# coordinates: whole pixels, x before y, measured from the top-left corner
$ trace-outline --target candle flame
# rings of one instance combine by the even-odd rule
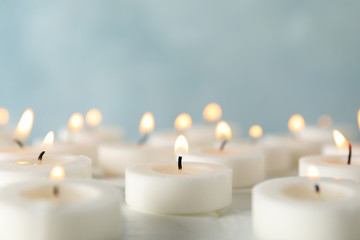
[[[228,123],[224,121],[220,121],[217,125],[215,130],[215,134],[217,139],[223,139],[230,140],[232,137],[232,132],[230,127]]]
[[[335,129],[333,132],[333,137],[336,145],[338,149],[342,149],[348,147],[348,142],[344,136],[341,132]]]
[[[154,130],[154,126],[155,126],[153,114],[149,112],[146,112],[142,117],[142,118],[140,122],[139,130],[142,134],[146,134],[150,133]]]
[[[260,138],[262,135],[263,134],[263,130],[261,126],[257,125],[253,125],[249,130],[249,135],[253,138]]]
[[[64,179],[65,175],[65,171],[63,167],[59,165],[57,165],[53,167],[50,174],[50,179],[56,181],[60,181]]]
[[[190,128],[192,124],[192,120],[190,115],[186,113],[181,113],[183,114],[178,115],[176,119],[174,124],[176,129],[179,130],[185,130]]]
[[[102,121],[102,116],[101,112],[97,109],[92,109],[88,111],[85,117],[87,124],[94,127],[94,126],[98,126]]]
[[[301,115],[297,114],[295,114],[289,119],[288,126],[289,130],[291,130],[293,132],[299,132],[303,130],[305,126],[305,122],[303,117]]]
[[[325,115],[321,115],[318,119],[318,125],[322,128],[330,128],[332,124],[332,119],[329,115],[323,114]]]
[[[188,152],[188,142],[184,135],[179,135],[176,140],[175,142],[175,146],[174,151],[176,155],[180,155],[187,154]]]
[[[222,110],[220,106],[218,104],[214,103],[210,103],[204,108],[203,113],[203,117],[206,121],[210,122],[214,122],[219,120],[221,118],[222,114]]]
[[[318,179],[320,176],[318,169],[314,166],[309,166],[308,170],[307,171],[307,175],[309,179]]]
[[[42,146],[47,147],[51,147],[53,145],[54,141],[54,133],[53,131],[49,131],[45,137],[42,143]]]
[[[84,125],[84,119],[82,115],[83,114],[77,113],[73,113],[75,114],[72,114],[68,122],[68,126],[70,130],[70,131],[75,132],[81,131]]]
[[[17,139],[25,139],[30,133],[32,129],[34,117],[34,114],[32,109],[26,109],[23,114],[18,124],[14,133],[14,137]]]
[[[9,114],[8,110],[4,108],[0,108],[0,125],[4,125],[8,123],[9,119]]]

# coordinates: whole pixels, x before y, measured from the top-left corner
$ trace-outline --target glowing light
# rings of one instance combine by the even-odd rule
[[[305,123],[304,119],[301,115],[297,114],[295,114],[289,119],[288,126],[289,130],[293,131],[294,132],[298,132],[304,129],[305,125]]]
[[[190,128],[192,124],[192,120],[190,115],[186,113],[181,113],[183,114],[178,115],[176,119],[175,120],[174,124],[176,129],[179,130],[185,130]]]
[[[320,176],[318,169],[314,166],[309,166],[308,170],[307,171],[307,175],[309,179],[318,179]]]
[[[221,118],[222,114],[222,110],[220,106],[218,104],[214,103],[210,103],[204,108],[203,112],[203,116],[205,120],[209,122],[213,122],[217,121]]]
[[[334,131],[333,129],[333,135],[334,141],[338,149],[342,149],[348,147],[348,142],[344,136],[341,132],[335,129]]]
[[[175,146],[174,151],[176,155],[180,155],[187,154],[188,152],[188,142],[184,135],[179,135],[176,140],[175,142]]]
[[[54,133],[53,131],[49,131],[45,137],[42,143],[42,146],[49,147],[53,145],[54,141]]]
[[[0,125],[4,125],[8,123],[9,119],[9,114],[8,110],[4,108],[0,108]]]
[[[65,175],[65,171],[63,167],[59,165],[57,165],[53,167],[50,174],[50,179],[56,181],[60,181],[64,179]]]
[[[253,138],[260,138],[262,135],[263,134],[263,130],[261,126],[257,125],[253,125],[249,130],[249,135]]]
[[[14,137],[17,139],[25,139],[30,133],[32,129],[34,117],[34,114],[32,109],[26,109],[23,114],[18,124],[14,133]]]
[[[154,126],[155,126],[153,114],[149,112],[146,112],[142,117],[142,118],[140,122],[139,130],[142,134],[146,134],[150,133],[154,130]]]
[[[97,109],[92,109],[88,111],[85,117],[86,121],[89,126],[98,126],[102,121],[102,116],[101,112]]]
[[[70,131],[75,132],[81,131],[83,128],[84,124],[84,120],[83,116],[79,113],[75,113],[73,114],[72,114],[68,122],[68,126],[70,130]]]
[[[230,127],[228,123],[224,121],[220,121],[217,125],[215,130],[215,134],[217,139],[223,139],[230,140],[232,137],[232,132]]]

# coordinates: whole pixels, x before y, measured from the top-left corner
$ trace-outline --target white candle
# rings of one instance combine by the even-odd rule
[[[91,161],[88,157],[71,155],[53,155],[45,153],[42,157],[42,161],[38,160],[39,154],[34,155],[24,154],[0,154],[0,186],[4,186],[16,182],[37,179],[48,179],[51,170],[54,166],[59,164],[63,166],[67,173],[68,178],[91,178],[92,174],[91,169]]]
[[[125,168],[141,163],[146,163],[153,162],[166,161],[173,157],[173,149],[168,147],[131,144],[121,143],[116,144],[103,144],[99,146],[98,151],[98,156],[99,166],[105,176],[110,177],[125,177]]]
[[[0,223],[1,227],[0,236],[1,239],[7,239],[26,240],[30,239],[45,240],[62,240],[66,239],[87,240],[112,239],[119,239],[121,234],[120,205],[121,199],[118,191],[110,186],[104,185],[92,180],[87,181],[81,180],[77,180],[65,181],[57,184],[57,195],[54,195],[54,189],[55,183],[44,180],[36,180],[38,181],[22,182],[10,185],[1,189],[0,194]]]
[[[271,240],[315,240],[324,239],[328,240],[351,239],[357,239],[360,235],[359,227],[360,221],[360,185],[343,180],[338,181],[331,179],[318,179],[316,181],[311,181],[306,178],[294,177],[288,177],[269,180],[259,184],[254,187],[252,193],[252,210],[253,230],[255,235],[258,239]],[[320,191],[316,192],[314,183],[318,184]]]
[[[333,129],[333,135],[334,143],[332,144],[328,144],[323,146],[322,150],[322,154],[324,155],[335,156],[345,156],[349,154],[349,144],[347,140],[343,134],[339,131],[335,129],[334,131]],[[352,155],[354,156],[360,156],[360,144],[356,144],[351,143]]]
[[[307,156],[301,158],[299,164],[299,176],[307,176],[307,170],[312,166],[317,168],[320,177],[329,177],[339,179],[347,179],[356,181],[360,182],[360,157],[351,157],[351,164],[348,164],[348,157],[336,156]]]
[[[182,170],[178,170],[178,165],[174,162],[167,162],[165,163],[150,163],[137,165],[126,169],[125,186],[125,195],[126,203],[131,207],[137,210],[151,213],[172,214],[192,214],[216,211],[225,208],[231,204],[232,198],[232,188],[231,169],[220,165],[201,163],[183,163]]]

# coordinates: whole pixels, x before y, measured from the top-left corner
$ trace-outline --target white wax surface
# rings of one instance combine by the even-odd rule
[[[352,157],[351,161],[351,165],[347,165],[347,157],[337,156],[318,156],[309,156],[301,158],[299,164],[299,176],[308,176],[308,170],[310,166],[314,166],[318,170],[320,177],[329,177],[339,179],[347,179],[356,181],[360,183],[360,157]]]
[[[192,153],[183,157],[183,162],[193,162],[210,163],[223,165],[228,167],[233,170],[233,188],[243,188],[250,187],[259,182],[265,179],[265,160],[263,152],[255,149],[245,148],[239,146],[235,147],[233,146],[226,146],[222,151],[218,148],[211,147],[205,148],[197,148],[192,151]]]
[[[64,169],[66,174],[66,178],[91,178],[91,160],[87,157],[83,156],[65,155],[53,155],[45,153],[42,160],[41,165],[37,159],[39,155],[17,154],[4,154],[0,155],[0,186],[4,186],[15,182],[27,180],[38,179],[49,179],[50,173],[52,168],[56,165],[61,165]]]
[[[115,144],[104,144],[100,145],[98,150],[98,154],[99,165],[102,170],[106,176],[116,177],[124,177],[126,168],[140,163],[159,162],[172,160],[174,157],[174,152],[173,147],[156,146],[152,146],[147,144],[142,145],[121,143]]]
[[[266,181],[255,186],[252,191],[252,206],[253,228],[256,239],[267,240],[321,240],[319,239],[334,240],[344,239],[351,240],[357,239],[360,235],[359,225],[360,223],[360,186],[352,182],[343,180],[323,179],[318,179],[315,181],[311,181],[306,178],[296,177],[286,177]],[[316,193],[314,189],[315,182],[320,185],[320,193]]]
[[[201,163],[183,163],[183,168],[180,172],[177,167],[177,162],[172,162],[141,164],[126,169],[125,188],[125,193],[126,203],[131,207],[140,211],[152,213],[173,214],[193,214],[216,211],[224,208],[230,205],[232,197],[232,173],[231,169],[220,165]]]
[[[67,239],[86,240],[113,239],[119,239],[121,230],[119,207],[121,200],[119,192],[113,187],[98,183],[97,181],[91,180],[85,181],[83,180],[58,182],[42,181],[21,182],[13,184],[1,189],[0,194],[0,224],[2,227],[0,233],[0,239],[6,239],[27,240],[31,239],[42,240],[63,240]],[[60,192],[56,198],[53,194],[53,187],[56,183]]]

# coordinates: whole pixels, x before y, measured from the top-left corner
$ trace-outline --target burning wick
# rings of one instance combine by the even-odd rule
[[[45,153],[45,151],[43,151],[39,154],[38,159],[38,160],[41,165],[43,156]]]
[[[224,151],[223,150],[228,141],[226,139],[224,140],[223,140],[220,147],[220,151]]]
[[[315,186],[315,191],[318,195],[320,192],[320,188],[319,184],[315,184],[314,188]]]
[[[350,165],[351,163],[352,150],[352,146],[350,142],[349,145],[349,151],[348,160],[347,164]]]
[[[56,197],[58,197],[59,193],[59,187],[56,185],[54,185],[53,190],[53,195]]]
[[[23,149],[24,145],[21,141],[17,139],[13,139],[12,141],[17,144],[21,149],[22,147]]]
[[[148,134],[144,134],[140,139],[138,142],[138,145],[143,145],[147,142],[149,135]]]
[[[178,156],[178,170],[181,171],[182,169],[182,156]]]

